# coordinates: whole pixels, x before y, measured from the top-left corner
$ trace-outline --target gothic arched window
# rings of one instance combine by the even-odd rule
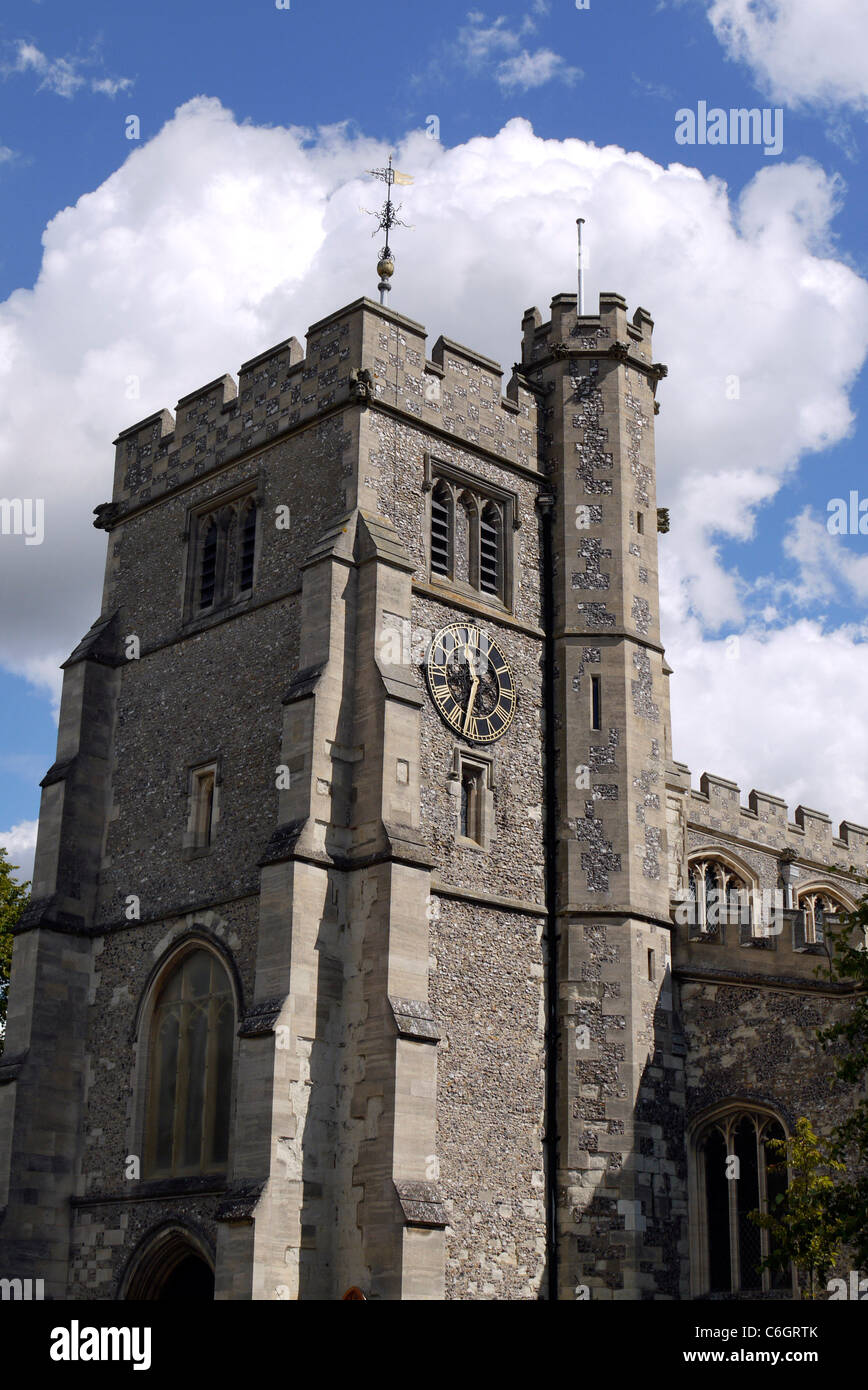
[[[719,859],[704,857],[688,865],[688,896],[691,924],[704,934],[715,935],[724,925],[739,926],[748,931],[752,930],[752,913],[751,890],[744,878]]]
[[[785,1139],[784,1127],[773,1115],[748,1108],[734,1107],[705,1124],[695,1135],[693,1150],[695,1168],[694,1201],[697,1205],[694,1249],[695,1281],[698,1292],[734,1294],[788,1289],[792,1282],[791,1266],[762,1268],[774,1253],[770,1233],[750,1220],[750,1212],[767,1213],[787,1187],[786,1166],[779,1152],[769,1149],[769,1141]]]
[[[465,593],[510,606],[513,575],[511,549],[506,537],[518,527],[516,497],[480,479],[478,488],[471,476],[443,464],[444,474],[439,476],[426,465],[426,477],[430,480],[429,565],[431,578],[445,579]]]
[[[190,519],[191,546],[189,562],[186,613],[191,617],[218,611],[232,602],[249,596],[253,588],[257,537],[258,503],[250,493],[221,505],[204,508]]]
[[[848,910],[831,892],[825,890],[805,889],[798,895],[797,906],[805,915],[804,927],[806,944],[821,944],[824,940],[824,929],[827,917],[845,914]]]
[[[145,1125],[145,1170],[148,1177],[177,1177],[225,1171],[228,1156],[231,1080],[235,1019],[233,992],[226,969],[212,952],[200,947],[184,953],[162,982],[153,1009],[150,1030],[147,1107]]]

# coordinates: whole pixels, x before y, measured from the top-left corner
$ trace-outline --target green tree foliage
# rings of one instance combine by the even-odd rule
[[[17,866],[9,863],[5,849],[0,846],[0,1051],[2,1051],[5,1032],[7,997],[13,942],[12,929],[22,914],[29,900],[30,883],[18,884],[11,876]]]
[[[848,1176],[836,1185],[836,1209],[843,1226],[846,1241],[858,1268],[868,1268],[868,951],[865,946],[868,923],[868,900],[862,899],[857,908],[836,927],[826,930],[826,943],[829,953],[832,978],[855,986],[856,998],[842,1019],[819,1033],[820,1040],[826,1045],[836,1044],[835,1069],[838,1081],[848,1087],[848,1115],[832,1132],[830,1153]]]
[[[799,1118],[790,1139],[766,1141],[774,1161],[768,1165],[771,1172],[789,1172],[789,1185],[785,1193],[778,1193],[767,1214],[750,1212],[750,1220],[771,1232],[771,1253],[765,1265],[775,1268],[787,1268],[791,1261],[808,1275],[808,1285],[805,1297],[813,1299],[826,1284],[830,1272],[835,1266],[845,1238],[844,1226],[838,1208],[838,1188],[832,1173],[844,1172],[846,1166],[827,1152],[807,1118]]]

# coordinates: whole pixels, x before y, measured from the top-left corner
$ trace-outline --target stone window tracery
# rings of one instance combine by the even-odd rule
[[[495,484],[478,478],[465,470],[429,459],[426,463],[426,490],[430,490],[427,547],[430,579],[447,582],[466,595],[500,603],[509,609],[512,600],[513,564],[511,534],[517,527],[517,497]]]
[[[766,1213],[787,1190],[787,1176],[779,1153],[768,1149],[768,1141],[785,1139],[784,1125],[772,1114],[749,1107],[734,1106],[706,1122],[693,1138],[694,1259],[696,1292],[715,1294],[768,1293],[792,1287],[792,1267],[764,1269],[763,1264],[774,1254],[770,1233],[750,1220],[751,1211]]]
[[[703,857],[688,864],[688,892],[691,924],[704,933],[716,934],[723,925],[739,925],[749,928],[753,920],[751,890],[746,880],[719,859]]]
[[[256,499],[249,491],[244,495],[226,500],[217,505],[203,507],[191,516],[189,526],[191,545],[188,562],[187,617],[193,618],[219,611],[232,603],[249,596],[254,585],[259,525],[259,507]]]
[[[231,1080],[235,1025],[234,995],[226,970],[214,953],[201,947],[184,953],[160,984],[150,1023],[147,1101],[145,1128],[145,1175],[150,1178],[178,1177],[225,1171],[228,1157]]]
[[[805,915],[805,940],[807,944],[821,944],[824,940],[824,928],[826,920],[830,916],[834,917],[847,911],[841,901],[827,890],[808,889],[798,893],[797,906]]]

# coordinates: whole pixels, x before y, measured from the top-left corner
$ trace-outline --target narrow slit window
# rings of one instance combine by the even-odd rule
[[[598,731],[602,729],[601,714],[601,678],[597,675],[591,675],[591,726],[592,730]]]
[[[460,833],[465,838],[479,842],[481,837],[479,824],[480,818],[480,774],[474,770],[465,770],[462,775],[461,785]]]
[[[212,767],[194,772],[193,793],[193,824],[194,846],[198,848],[206,848],[211,845],[214,831],[215,771]]]
[[[656,972],[655,965],[655,951],[652,949],[648,949],[647,954],[647,963],[648,977],[649,981],[654,981]]]
[[[638,534],[644,534],[644,515],[641,511],[637,511],[636,516],[636,529]]]

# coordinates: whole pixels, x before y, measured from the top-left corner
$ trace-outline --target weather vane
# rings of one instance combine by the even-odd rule
[[[385,303],[385,296],[390,290],[390,279],[394,272],[395,266],[389,242],[389,234],[393,226],[411,227],[396,216],[402,205],[394,205],[391,198],[392,185],[411,185],[414,178],[393,168],[391,155],[386,169],[371,169],[366,171],[374,177],[382,180],[387,185],[387,198],[381,209],[377,212],[361,209],[365,214],[377,217],[378,225],[373,235],[381,230],[385,232],[385,244],[380,253],[377,269],[380,279],[379,288],[381,305]]]

